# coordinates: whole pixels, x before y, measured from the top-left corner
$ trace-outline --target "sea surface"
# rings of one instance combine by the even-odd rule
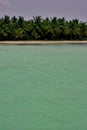
[[[0,45],[0,130],[87,130],[87,45],[31,45]]]

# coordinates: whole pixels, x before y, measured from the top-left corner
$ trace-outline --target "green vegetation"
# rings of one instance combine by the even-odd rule
[[[5,15],[4,17],[0,18],[0,39],[1,41],[6,40],[87,40],[87,23],[85,22],[80,21],[77,19],[70,20],[68,21],[64,19],[66,18],[56,18],[58,17],[48,18],[48,17],[44,19],[40,16],[36,16],[29,20],[25,20],[24,17],[19,16],[18,18],[14,16],[11,19],[9,16]]]

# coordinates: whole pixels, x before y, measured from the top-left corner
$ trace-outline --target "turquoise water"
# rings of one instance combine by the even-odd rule
[[[50,45],[24,46],[20,46],[0,45],[0,130],[87,130],[87,45]]]

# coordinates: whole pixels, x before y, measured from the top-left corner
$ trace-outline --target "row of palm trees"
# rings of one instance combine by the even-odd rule
[[[9,16],[5,15],[4,17],[0,18],[0,40],[87,40],[87,23],[85,22],[80,21],[77,19],[75,19],[67,21],[64,17],[62,18],[52,17],[54,18],[49,18],[47,17],[43,19],[41,16],[36,16],[29,20],[25,20],[24,17],[20,16],[18,18],[14,16],[11,19]]]

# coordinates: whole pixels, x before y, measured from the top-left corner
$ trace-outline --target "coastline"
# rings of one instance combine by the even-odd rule
[[[70,41],[66,40],[62,41],[48,41],[39,40],[35,41],[0,41],[0,45],[3,44],[1,45],[5,44],[9,45],[7,44],[12,45],[37,45],[50,44],[87,44],[87,41]]]

